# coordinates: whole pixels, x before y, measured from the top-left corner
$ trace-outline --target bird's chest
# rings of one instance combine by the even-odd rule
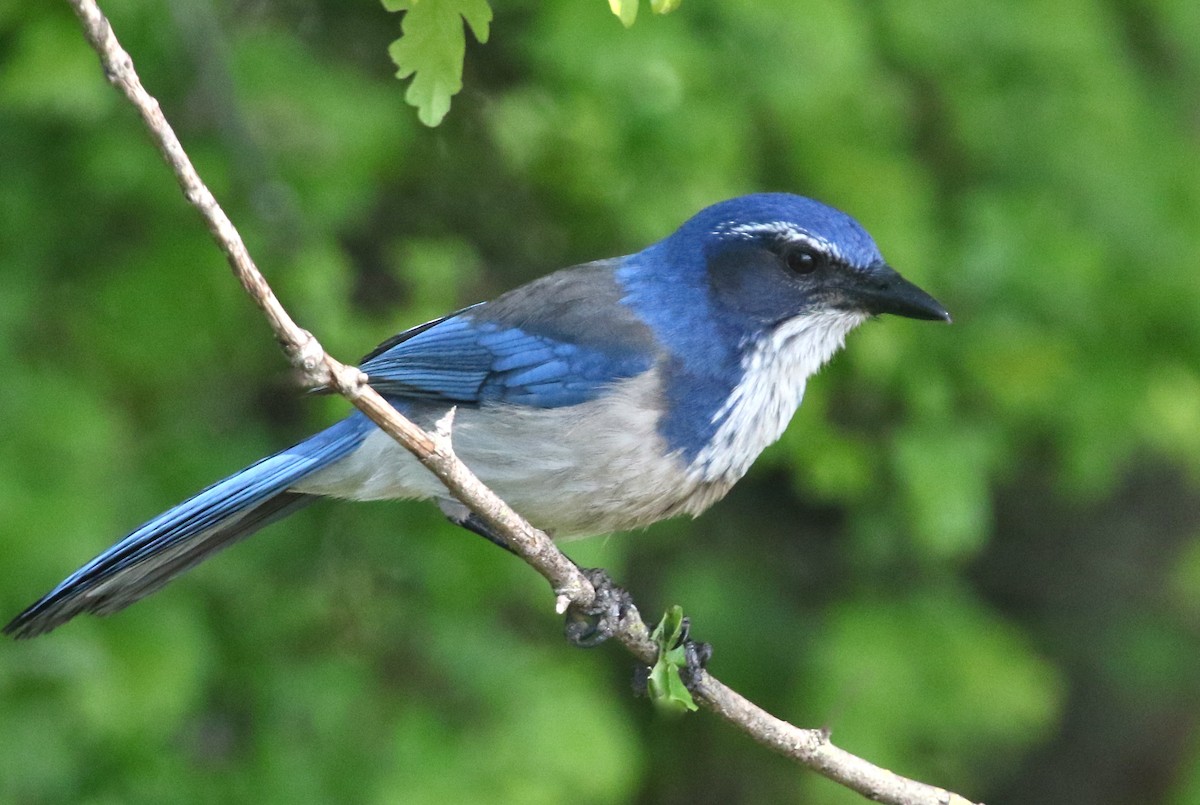
[[[843,344],[846,333],[861,321],[861,317],[844,314],[819,314],[787,322],[755,341],[742,351],[737,371],[704,383],[692,383],[692,389],[700,391],[690,424],[676,423],[680,432],[690,427],[688,438],[680,444],[688,461],[689,473],[699,480],[731,483],[741,478],[765,448],[779,439],[802,401],[807,381]],[[686,397],[688,391],[676,389],[673,394]]]

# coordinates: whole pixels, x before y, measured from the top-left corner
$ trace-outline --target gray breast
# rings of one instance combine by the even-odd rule
[[[520,406],[487,406],[457,410],[451,439],[460,458],[490,487],[532,523],[560,537],[581,536],[642,527],[679,514],[697,515],[725,495],[732,482],[699,478],[675,455],[668,455],[657,428],[661,395],[658,373],[654,371],[617,383],[609,394],[589,403],[556,409],[533,409]],[[373,433],[356,453],[304,481],[297,491],[354,499],[447,498],[447,492],[423,466],[382,432]],[[429,428],[443,408],[426,407],[413,413],[419,424]]]

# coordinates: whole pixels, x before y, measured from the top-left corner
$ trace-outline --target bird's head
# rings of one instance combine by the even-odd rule
[[[802,316],[817,314],[843,315],[856,321],[880,314],[893,314],[917,319],[950,321],[950,314],[934,298],[899,275],[884,260],[872,238],[854,219],[838,210],[808,198],[782,193],[765,193],[739,197],[710,206],[691,218],[663,244],[670,250],[686,249],[693,265],[702,264],[712,297],[728,310],[768,327]]]

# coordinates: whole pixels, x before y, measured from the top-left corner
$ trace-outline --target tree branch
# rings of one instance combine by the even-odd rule
[[[407,420],[368,385],[365,374],[330,357],[312,334],[299,327],[285,310],[254,263],[240,235],[196,171],[158,104],[142,85],[129,54],[119,45],[111,26],[93,0],[68,0],[83,25],[85,37],[99,56],[107,78],[137,108],[158,150],[172,169],[188,202],[195,206],[238,279],[264,315],[290,361],[313,387],[329,387],[342,395],[411,453],[443,482],[449,491],[481,518],[494,533],[501,535],[514,551],[551,583],[560,613],[569,605],[590,607],[597,596],[592,584],[543,532],[532,527],[495,495],[455,456],[450,444],[449,427],[430,435]],[[869,798],[893,805],[973,805],[959,795],[897,775],[832,745],[826,730],[800,729],[764,711],[708,673],[702,671],[692,691],[696,701],[760,743]],[[641,662],[652,665],[658,652],[636,608],[630,608],[615,636]]]

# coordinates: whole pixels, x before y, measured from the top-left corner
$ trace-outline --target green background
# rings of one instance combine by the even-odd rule
[[[351,361],[393,332],[571,263],[639,250],[704,205],[743,192],[787,189],[847,209],[871,231],[890,261],[954,312],[952,328],[892,318],[864,326],[816,380],[789,431],[729,497],[702,518],[566,546],[579,562],[607,566],[649,615],[680,602],[716,651],[711,670],[764,707],[897,771],[993,804],[1200,803],[1200,4],[1192,0],[685,1],[679,11],[623,29],[602,0],[499,3],[488,45],[468,44],[464,88],[441,128],[420,125],[386,56],[400,19],[373,2],[106,2],[125,46],[288,308],[337,356]],[[277,525],[111,620],[84,618],[38,641],[0,644],[0,801],[7,803],[309,802],[384,803],[853,803],[861,800],[758,747],[708,714],[669,719],[629,693],[632,661],[615,646],[584,653],[564,644],[545,584],[517,560],[446,524],[428,504],[321,504]],[[0,0],[0,611],[6,619],[136,524],[214,480],[338,418],[347,404],[299,394],[275,345],[125,103],[107,84],[65,3]]]

